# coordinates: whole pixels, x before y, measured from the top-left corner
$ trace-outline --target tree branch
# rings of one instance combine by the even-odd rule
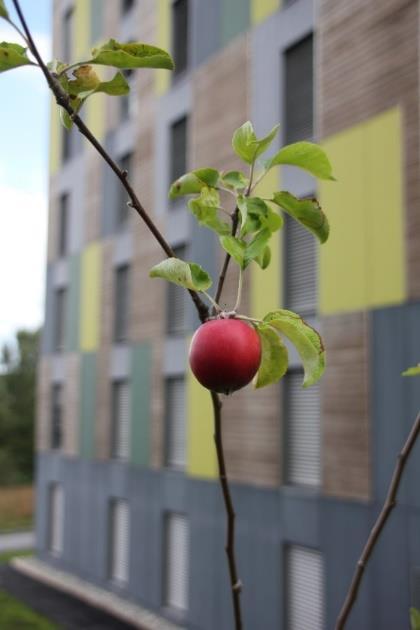
[[[167,242],[141,203],[128,180],[126,172],[122,171],[118,165],[112,158],[96,138],[78,115],[74,112],[67,94],[64,91],[55,76],[49,71],[42,58],[33,39],[19,4],[19,0],[12,0],[19,18],[31,51],[38,63],[40,68],[43,73],[48,84],[56,99],[57,104],[67,111],[76,126],[79,130],[95,148],[102,157],[107,163],[115,174],[127,192],[130,199],[130,204],[138,214],[156,239],[168,257],[174,257],[175,255],[172,248]],[[203,322],[208,318],[209,309],[200,297],[197,292],[189,290],[192,299],[197,309],[200,320]]]
[[[368,562],[381,534],[392,511],[397,504],[397,495],[404,470],[411,452],[420,432],[420,414],[419,412],[408,437],[402,449],[398,455],[397,460],[386,498],[381,511],[370,533],[362,553],[357,563],[353,578],[335,626],[336,630],[343,630],[352,609],[357,598],[360,585]]]
[[[219,481],[221,486],[227,517],[227,528],[225,549],[227,556],[228,562],[235,623],[235,630],[242,630],[242,624],[240,598],[242,588],[242,584],[238,576],[235,557],[235,513],[233,507],[226,470],[224,454],[222,434],[221,415],[222,403],[218,394],[212,391],[211,394],[214,413],[214,439],[216,447],[219,476]]]

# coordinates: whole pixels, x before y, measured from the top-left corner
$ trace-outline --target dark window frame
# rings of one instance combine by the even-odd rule
[[[51,387],[50,429],[50,442],[52,451],[61,449],[63,442],[63,428],[64,406],[63,404],[64,388],[62,383],[53,383]]]
[[[56,352],[62,352],[65,348],[67,320],[67,311],[66,313],[67,306],[68,292],[67,287],[58,287],[54,293],[54,348]]]
[[[129,336],[130,316],[130,265],[126,263],[115,268],[114,273],[114,317],[113,338],[115,343],[122,343],[127,341]]]
[[[189,65],[190,44],[189,39],[190,22],[189,13],[189,0],[173,0],[171,10],[171,19],[172,29],[171,33],[172,51],[175,67],[172,76],[173,80],[177,79],[188,71]]]
[[[60,196],[59,200],[58,223],[57,253],[59,258],[64,257],[68,254],[69,236],[68,232],[69,228],[69,215],[70,193],[65,193]]]

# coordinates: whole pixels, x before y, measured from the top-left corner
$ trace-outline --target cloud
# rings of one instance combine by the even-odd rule
[[[40,325],[43,320],[46,254],[47,212],[47,197],[0,185],[0,213],[1,219],[0,242],[0,276],[1,298],[0,343],[10,339],[19,327],[32,328]]]
[[[50,60],[51,56],[52,42],[51,36],[45,33],[36,33],[32,33],[33,38],[43,60]],[[0,41],[15,42],[27,46],[15,29],[5,22],[0,23]]]

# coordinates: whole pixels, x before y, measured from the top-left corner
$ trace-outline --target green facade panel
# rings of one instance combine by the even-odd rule
[[[80,431],[79,450],[81,457],[89,458],[93,458],[95,453],[95,424],[96,402],[96,383],[97,357],[96,353],[82,353],[81,358],[80,383]]]
[[[132,463],[143,466],[148,466],[150,459],[150,403],[152,347],[148,342],[134,345],[132,355],[131,377],[132,389],[131,420],[131,459]]]
[[[69,260],[69,266],[70,276],[68,300],[67,315],[67,350],[73,352],[79,350],[79,332],[80,310],[80,255],[72,255]]]
[[[250,22],[250,4],[249,0],[222,0],[221,27],[221,34],[222,46],[228,43],[232,39],[249,28]]]

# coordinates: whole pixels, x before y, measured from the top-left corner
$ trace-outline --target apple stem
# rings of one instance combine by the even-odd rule
[[[243,281],[243,272],[241,266],[239,270],[239,275],[238,288],[236,302],[233,311],[236,313],[239,308],[241,300]]]
[[[207,298],[218,313],[221,313],[223,309],[220,306],[212,297],[212,296],[207,293],[206,291],[202,291],[202,292]]]

